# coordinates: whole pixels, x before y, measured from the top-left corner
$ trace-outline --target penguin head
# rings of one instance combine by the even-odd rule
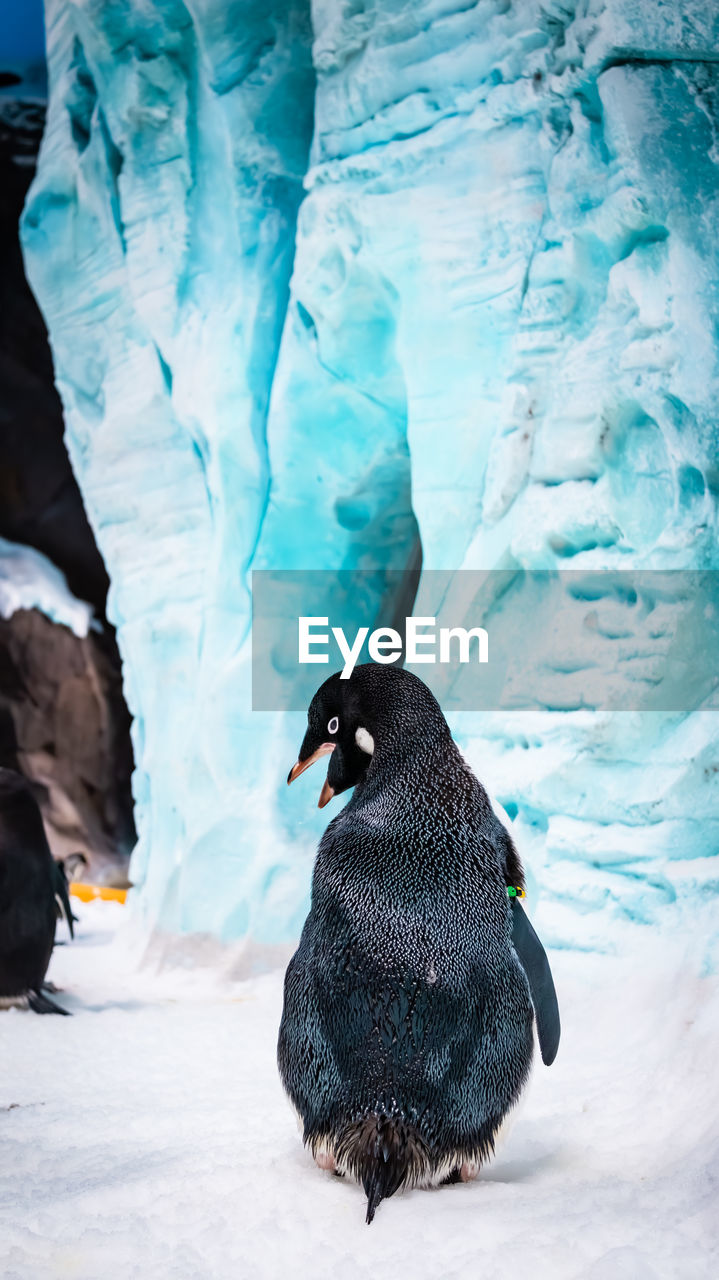
[[[320,794],[318,807],[323,808],[332,797],[362,781],[370,768],[389,763],[392,756],[410,756],[421,749],[449,738],[449,729],[434,696],[419,678],[401,668],[368,663],[355,667],[349,679],[342,680],[337,672],[321,686],[313,698],[308,711],[308,727],[296,762],[287,778],[288,785],[320,758],[330,755],[327,777]]]

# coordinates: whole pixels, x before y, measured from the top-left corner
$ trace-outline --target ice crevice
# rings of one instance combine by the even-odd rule
[[[306,905],[311,853],[324,820],[282,784],[301,737],[301,718],[250,713],[250,583],[253,568],[361,567],[377,573],[377,617],[391,618],[399,604],[382,594],[385,568],[716,568],[717,245],[717,129],[719,18],[710,0],[691,0],[680,9],[646,0],[588,0],[581,4],[377,0],[366,8],[330,0],[270,0],[260,8],[239,0],[130,0],[120,8],[89,0],[46,0],[51,93],[47,129],[22,228],[28,272],[49,327],[71,458],[112,580],[111,600],[135,730],[138,848],[133,859],[137,914],[146,928],[273,942],[296,936]],[[559,711],[554,683],[540,713],[456,717],[452,726],[478,773],[509,810],[556,944],[606,947],[607,921],[661,920],[676,899],[711,881],[717,830],[695,822],[719,784],[696,763],[714,758],[714,720],[699,708],[662,719]],[[299,603],[288,597],[284,619],[289,626]]]

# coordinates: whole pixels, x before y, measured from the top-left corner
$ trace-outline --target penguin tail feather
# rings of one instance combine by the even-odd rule
[[[367,1197],[366,1223],[370,1224],[381,1201],[390,1197],[402,1186],[414,1183],[418,1175],[427,1164],[427,1149],[419,1134],[400,1117],[371,1113],[360,1120],[348,1125],[338,1140],[337,1153],[340,1163],[360,1181]]]

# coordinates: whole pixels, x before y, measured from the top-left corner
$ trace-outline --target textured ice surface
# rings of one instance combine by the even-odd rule
[[[0,537],[0,617],[9,618],[18,610],[37,608],[53,621],[68,626],[79,638],[87,635],[93,611],[90,605],[76,599],[69,590],[64,575],[43,555],[32,548],[12,543]]]
[[[111,933],[124,908],[97,902],[79,907],[76,944],[55,950],[50,971],[73,1018],[41,1018],[23,1012],[0,1013],[0,1114],[4,1155],[0,1167],[0,1273],[15,1280],[72,1275],[77,1280],[200,1280],[275,1280],[284,1275],[329,1280],[426,1280],[430,1277],[560,1280],[714,1280],[717,1273],[715,1173],[719,1139],[716,1079],[717,978],[697,976],[696,951],[680,943],[690,926],[669,910],[675,937],[640,937],[626,958],[561,953],[552,960],[563,1009],[564,1039],[553,1068],[538,1067],[506,1142],[475,1183],[398,1194],[382,1205],[370,1230],[364,1223],[366,1199],[357,1185],[319,1171],[304,1149],[275,1068],[275,1045],[282,998],[281,971],[238,984],[219,980],[216,971],[137,973]],[[710,902],[691,913],[697,941]]]
[[[302,733],[301,719],[249,713],[248,574],[252,567],[406,567],[422,556],[426,568],[712,566],[717,559],[717,288],[719,13],[713,0],[622,0],[339,3],[222,3],[218,0],[47,0],[51,103],[39,169],[22,232],[30,277],[48,322],[74,466],[113,582],[108,610],[117,625],[134,725],[139,843],[132,868],[145,918],[167,929],[271,940],[295,934],[305,908],[311,848],[323,823],[301,782],[288,793],[283,780]],[[454,726],[474,765],[511,814],[545,902],[562,906],[551,925],[558,942],[608,947],[611,915],[658,921],[673,898],[714,884],[718,774],[715,717],[695,715],[457,717]]]

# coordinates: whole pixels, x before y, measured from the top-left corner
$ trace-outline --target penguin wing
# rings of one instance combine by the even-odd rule
[[[70,904],[67,881],[64,869],[58,862],[54,862],[54,884],[55,894],[61,907],[69,928],[71,938],[74,939],[73,916]]]
[[[535,1015],[541,1055],[545,1065],[551,1065],[557,1054],[560,1038],[560,1017],[556,992],[547,955],[519,900],[515,898],[511,900],[513,925],[512,943],[528,978]]]

